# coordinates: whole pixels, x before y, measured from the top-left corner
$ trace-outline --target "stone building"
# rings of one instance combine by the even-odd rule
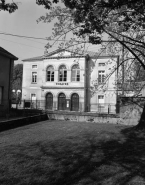
[[[116,105],[117,93],[115,84],[117,77],[117,70],[115,70],[118,63],[118,56],[106,56],[108,55],[100,56],[97,54],[91,52],[87,54],[79,54],[73,53],[67,50],[58,50],[46,54],[42,56],[31,58],[23,60],[23,75],[22,94],[22,98],[27,104],[30,100],[34,108],[40,108],[48,110],[52,110],[90,112],[97,112],[101,110],[103,112],[107,112],[109,107],[109,111],[114,112],[116,111]]]
[[[8,113],[10,107],[11,94],[12,74],[13,70],[14,60],[18,60],[18,58],[13,55],[4,49],[5,48],[0,47],[0,116],[6,114],[4,113]]]

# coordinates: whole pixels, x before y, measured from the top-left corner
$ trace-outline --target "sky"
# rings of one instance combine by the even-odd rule
[[[17,10],[13,13],[9,14],[9,13],[4,11],[0,11],[0,45],[2,47],[20,59],[16,62],[20,62],[24,59],[43,55],[44,53],[44,47],[48,41],[42,40],[27,39],[15,37],[2,34],[1,33],[8,33],[12,34],[29,36],[36,37],[45,38],[51,35],[52,31],[53,25],[52,23],[47,24],[42,22],[38,23],[36,21],[40,16],[45,15],[45,13],[49,10],[46,10],[43,6],[39,6],[37,5],[35,0],[17,0],[17,2],[20,2],[18,6],[18,10]],[[58,48],[53,48],[53,50],[54,50]]]
[[[37,23],[37,19],[41,16],[45,15],[45,14],[49,11],[44,8],[44,6],[39,6],[36,4],[36,0],[15,0],[15,2],[19,2],[18,9],[13,13],[9,14],[9,13],[4,11],[0,11],[0,46],[2,47],[14,55],[19,58],[19,60],[14,62],[16,63],[14,64],[21,63],[23,59],[30,58],[38,56],[42,56],[44,53],[44,48],[48,41],[42,40],[26,39],[3,34],[4,33],[6,33],[31,37],[44,38],[51,36],[52,32],[53,24],[55,23],[45,23],[41,22]],[[58,46],[54,46],[50,51],[56,50]],[[89,48],[93,50],[94,50],[94,46],[93,46]],[[12,2],[12,0],[7,0],[7,2]]]

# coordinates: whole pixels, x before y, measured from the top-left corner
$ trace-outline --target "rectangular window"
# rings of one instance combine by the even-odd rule
[[[99,63],[99,67],[104,66],[105,66],[105,63]]]
[[[71,81],[80,81],[80,70],[72,70],[72,74]]]
[[[32,83],[37,83],[37,72],[32,72]]]
[[[54,81],[54,71],[47,71],[47,81]]]
[[[31,94],[31,100],[36,100],[36,94]]]
[[[37,69],[37,65],[32,65],[32,69]]]
[[[98,95],[98,103],[100,104],[104,104],[104,95]]]
[[[60,71],[59,76],[59,81],[67,81],[67,71],[65,69],[64,71]]]
[[[3,92],[3,87],[0,86],[0,104],[2,104]]]
[[[103,69],[102,71],[98,71],[98,83],[104,83],[105,81],[105,71]]]

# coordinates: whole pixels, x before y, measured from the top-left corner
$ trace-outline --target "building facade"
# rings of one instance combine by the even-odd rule
[[[18,58],[13,55],[4,49],[5,48],[0,47],[0,116],[5,114],[6,112],[8,113],[10,107],[11,93],[11,86],[13,70],[14,60],[18,60]]]
[[[117,93],[115,87],[115,81],[117,77],[116,69],[108,79],[105,77],[110,74],[110,72],[113,68],[117,66],[118,56],[111,57],[107,56],[97,56],[90,54],[84,55],[74,54],[69,51],[63,50],[57,50],[57,51],[38,57],[23,60],[23,77],[22,94],[22,98],[25,102],[31,101],[31,106],[33,103],[34,109],[37,105],[37,107],[48,110],[55,110],[87,112],[97,112],[101,108],[104,112],[108,111],[108,105],[112,105],[112,112],[116,111],[115,110],[116,101]]]

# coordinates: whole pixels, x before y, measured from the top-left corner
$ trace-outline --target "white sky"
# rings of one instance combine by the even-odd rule
[[[45,23],[41,22],[37,24],[36,20],[41,16],[46,14],[45,13],[49,11],[45,9],[44,6],[39,6],[36,4],[36,0],[15,0],[15,2],[20,2],[18,8],[14,13],[10,14],[8,12],[0,11],[0,45],[2,47],[20,59],[14,63],[19,63],[24,59],[43,55],[44,53],[44,46],[46,45],[47,41],[43,40],[25,39],[1,34],[2,32],[9,33],[19,35],[30,36],[35,37],[39,37],[43,38],[51,36],[53,25],[52,23]],[[94,44],[93,46],[88,49],[93,51],[96,50]],[[56,46],[51,49],[52,50],[50,51],[55,50],[58,48]],[[7,0],[7,2],[11,2],[11,0]]]
[[[10,14],[8,12],[0,11],[0,33],[5,32],[8,33],[20,35],[30,36],[35,37],[42,37],[44,38],[50,36],[52,31],[53,24],[51,23],[48,24],[44,23],[38,23],[38,25],[36,21],[41,15],[45,15],[47,11],[43,6],[39,6],[36,4],[36,0],[17,0],[17,2],[20,2],[18,9],[14,13]],[[2,47],[19,58],[19,63],[23,59],[31,57],[39,56],[44,54],[44,47],[47,42],[47,41],[42,40],[26,39],[9,36],[4,35],[0,34],[0,46]],[[58,48],[54,48],[54,50],[56,49]]]

